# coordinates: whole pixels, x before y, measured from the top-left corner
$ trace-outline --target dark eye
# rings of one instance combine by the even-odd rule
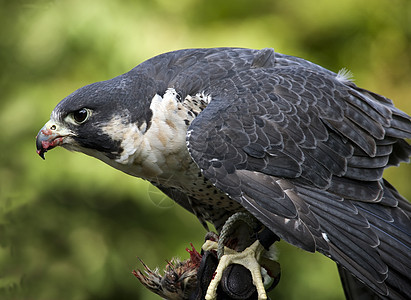
[[[72,113],[73,117],[76,122],[80,124],[85,122],[88,119],[89,115],[89,110],[85,109],[87,108],[83,108],[79,110]]]

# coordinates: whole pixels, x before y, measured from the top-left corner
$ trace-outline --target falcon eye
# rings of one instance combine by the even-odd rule
[[[76,111],[72,113],[72,116],[74,120],[77,124],[81,124],[85,122],[89,117],[90,113],[88,109],[84,108],[81,109]]]

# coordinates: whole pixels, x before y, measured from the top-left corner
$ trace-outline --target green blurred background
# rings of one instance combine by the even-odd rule
[[[136,256],[141,257],[149,266],[165,267],[165,261],[173,256],[188,257],[184,249],[192,242],[199,249],[205,232],[195,218],[162,196],[144,182],[121,173],[94,159],[60,149],[52,151],[44,162],[35,154],[35,137],[57,102],[79,87],[96,81],[108,79],[125,72],[144,60],[162,52],[191,47],[237,46],[255,48],[272,47],[279,52],[303,57],[335,71],[345,67],[353,72],[357,84],[393,99],[399,108],[411,114],[411,0],[276,1],[260,0],[184,0],[180,1],[158,0],[148,1],[70,0],[2,0],[0,10],[1,77],[0,82],[0,144],[3,148],[0,157],[0,299],[72,300],[95,299],[159,299],[143,288],[130,272],[141,267]],[[280,242],[280,260],[283,270],[281,284],[270,294],[273,299],[344,299],[334,263],[319,254],[309,254]],[[387,170],[387,177],[407,198],[411,198],[411,165]]]

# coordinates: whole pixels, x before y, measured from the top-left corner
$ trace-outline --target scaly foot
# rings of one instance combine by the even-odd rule
[[[267,297],[261,274],[261,267],[259,261],[264,250],[264,248],[257,239],[252,245],[240,252],[234,250],[224,246],[224,255],[221,257],[213,279],[211,281],[208,287],[205,298],[207,300],[211,300],[216,299],[216,292],[218,285],[221,280],[224,269],[231,264],[239,264],[250,270],[254,284],[257,290],[259,300],[265,300]],[[209,240],[208,239],[202,247],[204,251],[216,250],[218,247],[217,243]]]

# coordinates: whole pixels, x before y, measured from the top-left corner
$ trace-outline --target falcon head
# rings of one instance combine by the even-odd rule
[[[148,103],[144,103],[145,95],[152,90],[152,85],[149,79],[139,78],[143,76],[130,72],[106,81],[99,82],[88,85],[77,90],[61,101],[52,112],[50,120],[41,128],[36,139],[37,152],[43,159],[46,152],[60,145],[68,150],[81,152],[107,162],[120,159],[132,141],[132,136],[138,134],[149,126],[152,114]]]

